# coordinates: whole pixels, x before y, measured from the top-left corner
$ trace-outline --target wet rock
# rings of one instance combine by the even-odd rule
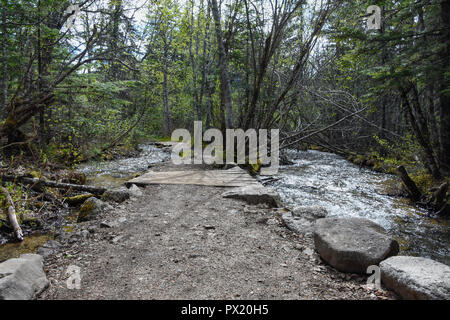
[[[325,208],[317,206],[311,206],[307,207],[296,207],[293,211],[284,210],[278,211],[281,219],[287,228],[296,233],[310,235],[314,230],[314,224],[316,220],[321,218],[325,218],[328,214]]]
[[[295,164],[294,162],[290,160],[288,156],[285,154],[281,154],[279,160],[279,164],[284,166],[285,165],[291,165]]]
[[[294,216],[303,217],[310,220],[315,220],[323,218],[326,218],[328,214],[327,210],[323,207],[319,206],[296,206],[292,211],[292,212]]]
[[[425,258],[420,257],[396,256],[385,260],[380,263],[381,273],[381,279],[384,285],[398,294],[404,299],[415,300],[450,300],[450,267],[441,263]]]
[[[382,227],[375,223],[367,219],[359,218],[325,218],[316,221],[314,229],[314,239],[315,247],[322,258],[324,260],[339,271],[353,273],[365,273],[368,266],[377,265],[385,259],[398,253],[399,249],[398,243],[388,235]]]
[[[223,198],[230,198],[244,200],[250,204],[254,205],[259,204],[266,204],[272,207],[278,207],[279,197],[278,193],[261,185],[262,186],[254,185],[250,185],[244,187],[234,188],[222,194]]]
[[[58,242],[54,240],[49,240],[42,246],[38,249],[37,254],[41,255],[44,258],[46,258],[54,254],[61,246],[62,245]]]
[[[82,206],[79,212],[78,217],[78,222],[87,221],[95,219],[102,212],[108,210],[113,210],[112,206],[105,202],[94,197],[92,197],[85,201],[85,202]]]
[[[111,190],[107,190],[103,195],[101,200],[114,202],[121,203],[125,201],[130,198],[130,194],[129,190],[124,187],[122,188],[115,189]]]
[[[43,257],[36,254],[23,254],[18,258],[10,259],[0,264],[0,300],[29,300],[34,299],[47,287],[49,283],[43,270]]]

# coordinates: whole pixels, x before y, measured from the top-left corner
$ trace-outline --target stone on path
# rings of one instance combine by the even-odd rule
[[[143,194],[142,190],[137,186],[133,184],[128,190],[128,191],[130,195],[130,196],[135,197],[141,197]]]
[[[62,245],[58,242],[54,240],[48,240],[47,242],[38,249],[37,254],[41,255],[44,258],[46,258],[54,254],[61,246]]]
[[[338,270],[343,272],[358,273],[362,274],[367,272],[367,267],[373,265],[377,265],[385,259],[398,253],[399,249],[397,241],[391,238],[381,226],[367,219],[361,218],[325,218],[316,221],[314,231],[314,238],[315,246],[322,259]]]
[[[396,256],[385,260],[380,263],[381,273],[381,279],[384,285],[395,292],[404,299],[415,300],[450,300],[450,267],[444,264],[426,258],[405,256]]]
[[[279,213],[280,217],[288,229],[296,233],[301,234],[311,234],[314,229],[314,224],[317,219],[324,218],[327,216],[327,212],[325,208],[317,206],[303,206],[301,207],[295,207],[292,211],[288,211],[280,210]]]
[[[223,198],[230,198],[243,200],[250,204],[254,205],[261,204],[266,204],[272,207],[278,207],[279,201],[279,197],[278,193],[260,184],[254,184],[256,185],[251,185],[232,189],[222,194]]]
[[[43,257],[36,254],[23,254],[18,258],[10,259],[0,264],[0,300],[29,300],[34,299],[47,287],[49,283],[43,270]]]
[[[104,211],[109,210],[113,210],[113,207],[109,204],[98,199],[94,197],[90,197],[92,198],[87,199],[80,209],[77,220],[78,222],[87,221],[95,219]]]

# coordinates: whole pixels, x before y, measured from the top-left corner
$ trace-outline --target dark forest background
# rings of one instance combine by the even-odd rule
[[[356,1],[248,0],[141,0],[89,0],[75,1],[49,0],[1,0],[0,26],[1,66],[0,136],[4,162],[30,155],[35,163],[62,163],[68,166],[93,157],[100,157],[110,149],[119,146],[130,148],[151,138],[167,138],[175,128],[192,128],[193,120],[202,120],[205,128],[280,128],[282,148],[319,148],[345,155],[357,163],[371,165],[374,169],[388,172],[402,163],[436,182],[450,173],[450,0]],[[368,30],[366,8],[377,4],[382,10],[381,30]]]

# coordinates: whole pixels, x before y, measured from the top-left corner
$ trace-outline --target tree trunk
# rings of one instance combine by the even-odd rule
[[[163,108],[164,122],[164,134],[167,136],[171,135],[170,134],[171,127],[170,112],[169,104],[168,83],[168,46],[166,43],[164,47],[163,68]]]
[[[441,69],[442,71],[442,75],[440,81],[440,142],[441,144],[440,159],[439,159],[441,170],[445,176],[450,176],[450,91],[450,75],[444,73],[450,73],[450,0],[443,0],[441,4],[442,34],[443,34],[441,43],[443,44],[443,48],[441,52],[441,58],[443,65]]]
[[[411,179],[408,174],[404,166],[400,166],[397,168],[397,172],[398,172],[401,179],[402,179],[403,183],[406,188],[408,193],[413,201],[419,201],[422,196],[421,192],[420,192],[415,183]]]
[[[219,11],[217,0],[211,0],[211,6],[213,17],[215,22],[215,26],[216,34],[218,45],[219,65],[220,71],[221,93],[221,101],[222,107],[224,111],[224,122],[226,128],[233,128],[232,103],[231,84],[228,69],[228,60],[223,40],[223,36],[221,28],[220,16]]]
[[[8,38],[7,31],[7,9],[5,5],[2,5],[2,24],[3,26],[2,31],[3,35],[2,44],[2,58],[3,66],[2,89],[2,108],[0,111],[0,118],[2,118],[6,113],[8,101],[8,89],[7,84],[8,86],[7,65],[7,42]]]

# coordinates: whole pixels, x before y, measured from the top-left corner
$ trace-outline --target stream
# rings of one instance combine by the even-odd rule
[[[399,242],[401,255],[408,255],[428,257],[446,264],[450,266],[450,221],[437,219],[428,216],[426,211],[411,205],[407,199],[388,196],[382,191],[387,185],[399,182],[395,176],[375,172],[358,166],[337,155],[329,153],[316,151],[295,151],[291,150],[286,154],[295,164],[287,166],[282,166],[279,171],[278,180],[268,185],[273,188],[279,193],[282,200],[287,206],[324,206],[328,211],[330,217],[360,217],[367,218],[381,225]],[[154,163],[170,160],[170,154],[151,144],[140,145],[140,156],[110,161],[84,163],[78,166],[77,170],[86,174],[88,178],[88,184],[111,188],[120,186],[139,172],[145,172]],[[36,239],[39,245],[46,240],[39,237],[35,239],[26,239],[35,245]],[[17,246],[24,247],[24,244],[8,244],[12,251]],[[6,246],[0,246],[0,251],[5,250]]]
[[[132,178],[134,174],[147,171],[150,165],[156,163],[168,160],[170,159],[170,153],[166,152],[152,144],[143,144],[139,146],[140,153],[137,157],[125,158],[117,160],[99,162],[95,161],[84,163],[77,167],[77,171],[84,173],[87,177],[87,183],[93,185],[109,188],[119,187]]]
[[[428,257],[446,264],[450,266],[450,221],[429,217],[426,210],[414,206],[409,203],[408,199],[388,196],[382,191],[391,184],[396,184],[400,182],[396,176],[380,173],[364,168],[360,168],[340,156],[330,153],[315,151],[298,151],[290,150],[286,155],[296,164],[281,167],[279,173],[279,180],[270,184],[280,195],[284,203],[290,206],[323,206],[328,210],[329,216],[338,217],[360,217],[367,218],[381,225],[400,243],[400,254]],[[146,171],[149,165],[170,159],[170,154],[153,145],[140,145],[142,151],[138,157],[105,162],[98,162],[83,164],[77,169],[87,175],[89,183],[106,187],[115,187],[121,185],[136,173]]]
[[[357,166],[343,158],[334,154],[316,151],[290,151],[286,154],[296,164],[281,167],[279,173],[280,180],[270,184],[271,187],[278,191],[283,202],[291,206],[324,206],[331,217],[358,217],[367,218],[377,223],[383,227],[400,243],[400,255],[406,255],[427,257],[441,262],[450,265],[450,221],[437,219],[427,216],[427,211],[410,205],[407,199],[384,195],[382,191],[389,183],[398,183],[397,177],[377,172]]]

